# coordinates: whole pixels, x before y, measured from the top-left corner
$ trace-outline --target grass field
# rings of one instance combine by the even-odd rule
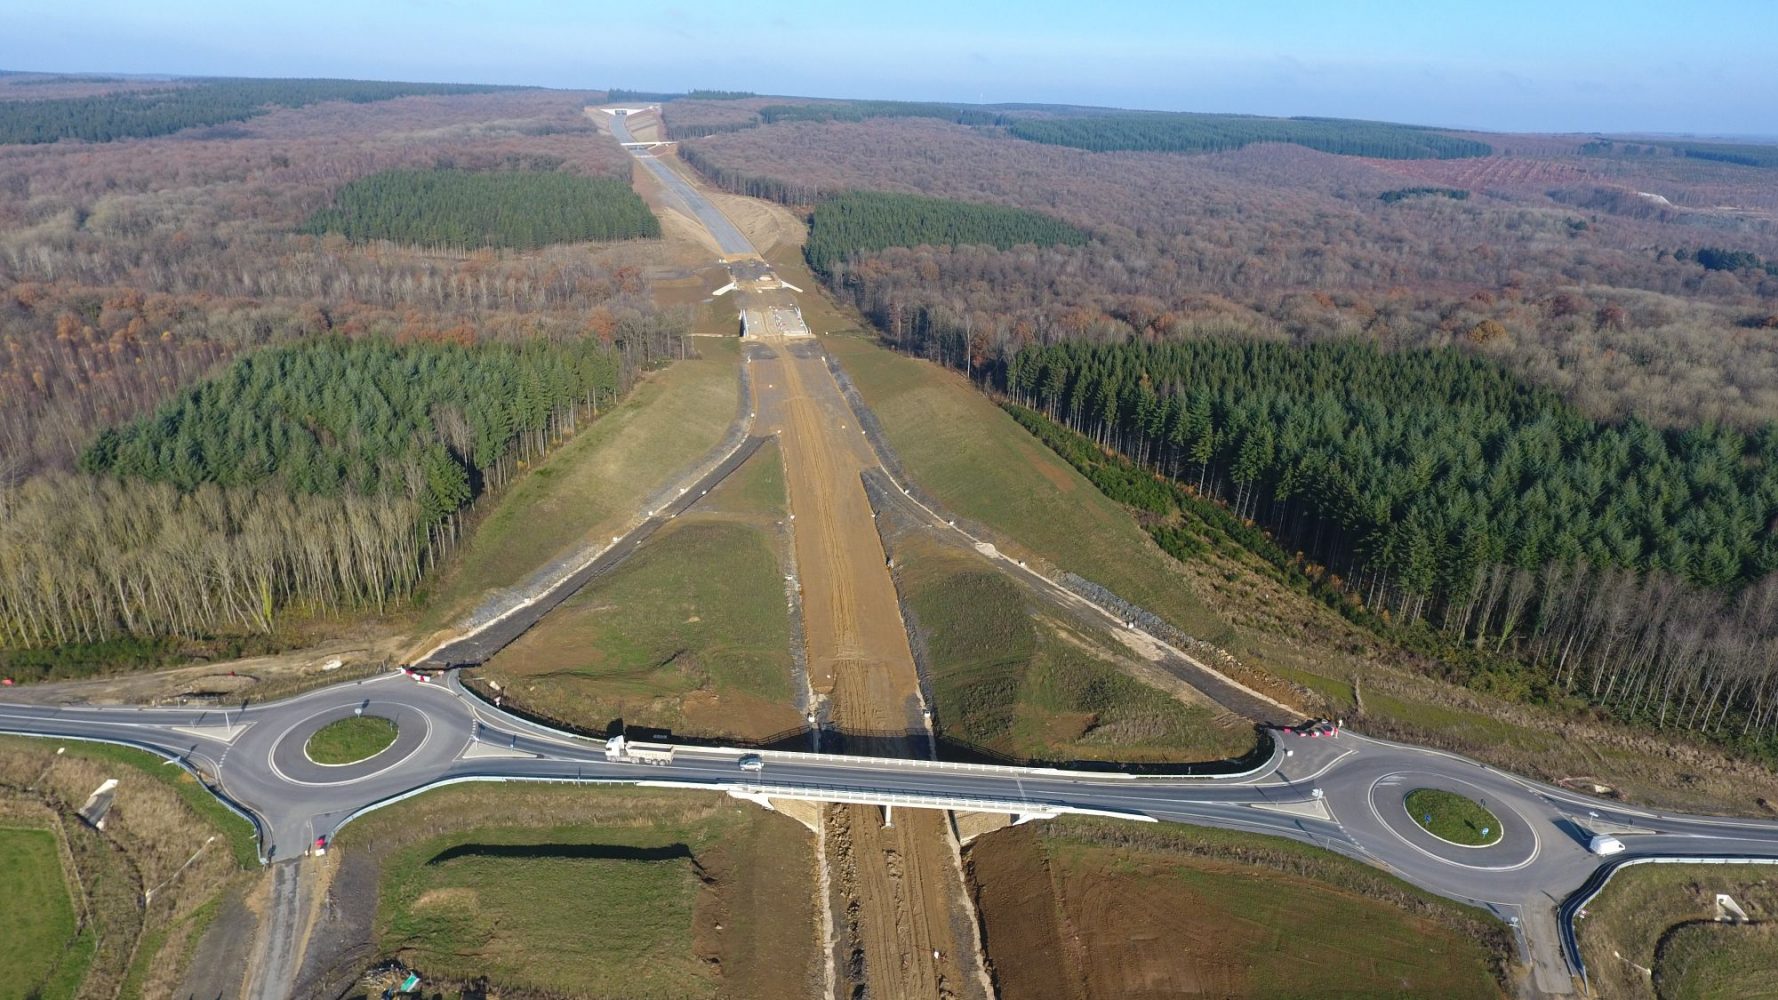
[[[937,723],[943,735],[1015,757],[1045,759],[1198,760],[1236,756],[1252,748],[1252,733],[1245,727],[1223,721],[1209,706],[1189,705],[1126,674],[1109,638],[1045,605],[1008,576],[969,554],[942,546],[917,532],[896,539],[897,580],[918,627],[933,676]]]
[[[1240,997],[1498,997],[1502,993],[1491,969],[1508,940],[1480,914],[1438,901],[1354,862],[1279,841],[1168,825],[1139,831],[1111,824],[1066,820],[991,834],[969,848],[987,942],[1003,1000],[1197,996]]]
[[[716,983],[692,949],[693,911],[700,885],[689,848],[675,840],[676,831],[605,831],[577,828],[536,832],[541,842],[511,844],[496,831],[484,830],[440,838],[420,846],[390,871],[385,904],[388,920],[380,935],[383,946],[413,965],[442,976],[468,979],[482,974],[500,982],[565,993],[673,998],[713,996]]]
[[[1665,937],[1658,950],[1654,976],[1662,1000],[1717,1000],[1724,997],[1739,1000],[1771,1000],[1778,997],[1778,980],[1773,971],[1778,968],[1778,924],[1736,926],[1714,923],[1695,923],[1676,928]]]
[[[676,362],[640,382],[630,395],[498,497],[476,527],[453,568],[438,583],[422,624],[434,628],[475,606],[489,590],[513,585],[574,548],[609,536],[636,514],[640,503],[720,442],[738,407],[738,342],[706,338],[697,341],[702,358]]]
[[[801,995],[809,984],[817,951],[811,883],[812,839],[795,821],[721,797],[634,789],[479,786],[438,790],[377,813],[342,832],[342,849],[381,856],[375,936],[378,951],[418,969],[432,984],[486,978],[494,988],[534,995],[634,998],[638,1000]]]
[[[55,835],[51,830],[0,827],[0,885],[5,887],[6,934],[0,935],[0,997],[70,996],[79,983],[92,948],[74,943],[77,926]]]
[[[1422,788],[1410,791],[1405,798],[1405,808],[1417,824],[1435,836],[1452,843],[1468,846],[1485,846],[1498,842],[1502,836],[1500,822],[1492,813],[1475,800],[1443,790]]]
[[[516,702],[569,723],[598,728],[619,717],[630,723],[704,734],[758,739],[800,724],[793,687],[789,621],[780,562],[781,535],[778,525],[786,511],[783,468],[776,442],[770,442],[695,507],[650,539],[628,562],[570,599],[486,666],[485,674],[503,685]]]
[[[879,420],[909,475],[953,512],[990,528],[1022,558],[1030,557],[1093,580],[1170,621],[1189,634],[1224,644],[1235,638],[1228,624],[1198,599],[1180,577],[1172,559],[1156,547],[1123,507],[1112,501],[959,376],[922,361],[895,354],[860,337],[829,337],[823,342],[840,361]]]
[[[52,886],[67,902],[70,885],[76,893],[74,912],[83,914],[83,933],[62,933],[48,953],[57,967],[52,980],[32,995],[51,997],[83,995],[132,997],[170,995],[176,986],[207,902],[228,886],[239,884],[245,866],[259,867],[251,826],[228,811],[185,773],[146,753],[103,745],[0,736],[0,824],[34,826],[50,837],[48,854],[37,851],[23,872],[10,845],[0,866],[0,883],[8,892],[0,909],[9,919],[1,953],[22,935],[37,949],[40,918],[54,926],[60,917],[35,914],[40,886]],[[72,813],[98,784],[109,777],[117,779],[116,803],[103,831],[92,829]],[[0,997],[19,996],[38,983],[0,974]],[[144,910],[142,889],[161,886]],[[194,846],[220,834],[219,842],[194,854]],[[4,789],[33,788],[31,795],[13,797]],[[67,854],[59,855],[54,831],[57,826]],[[63,865],[70,863],[74,874],[64,879]],[[7,817],[26,817],[23,825],[8,821]]]
[[[346,765],[367,759],[392,746],[399,730],[393,721],[375,716],[355,716],[331,723],[316,731],[305,744],[305,753],[314,762],[326,765]]]
[[[1768,927],[1721,928],[1722,936],[1668,935],[1684,925],[1717,919],[1716,893],[1729,894],[1755,922],[1778,920],[1778,872],[1766,866],[1700,865],[1638,865],[1620,871],[1577,923],[1577,936],[1593,987],[1599,996],[1630,999],[1678,996],[1756,996],[1760,993],[1709,992],[1741,980],[1749,960],[1764,973],[1765,988],[1771,990],[1772,970],[1778,963],[1778,939]],[[1662,977],[1658,994],[1644,969],[1652,969]]]

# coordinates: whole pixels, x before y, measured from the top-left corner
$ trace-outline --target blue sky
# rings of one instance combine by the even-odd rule
[[[863,4],[777,0],[617,4],[544,0],[305,0],[301,2],[174,0],[87,2],[8,0],[0,8],[0,68],[502,82],[564,87],[717,88],[804,95],[1099,104],[1162,109],[1346,116],[1509,130],[1682,132],[1778,136],[1778,0],[1695,0],[1691,3],[1573,0],[1408,3],[1379,0],[1246,0],[1101,3],[1040,0],[904,0]]]

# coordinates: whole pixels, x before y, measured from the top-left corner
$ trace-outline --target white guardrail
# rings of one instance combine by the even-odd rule
[[[1038,776],[1089,781],[1105,780],[1114,782],[1152,780],[1224,781],[1253,777],[1270,769],[1282,752],[1281,743],[1274,741],[1274,752],[1262,763],[1246,771],[1223,774],[1135,774],[1116,771],[1074,770],[1051,767],[1022,767],[1015,765],[966,763],[914,758],[903,758],[738,748],[725,746],[675,745],[676,753],[701,754],[726,757],[753,754],[769,759],[809,762],[826,761],[898,769],[923,769],[1020,777]]]
[[[350,823],[370,813],[445,786],[468,783],[545,783],[595,785],[628,785],[724,793],[739,797],[749,797],[851,802],[865,804],[991,812],[1026,815],[1069,813],[1156,823],[1153,818],[1138,813],[1074,807],[1047,803],[911,795],[897,792],[863,792],[859,798],[841,798],[834,792],[826,791],[818,795],[789,786],[782,787],[728,782],[676,781],[653,777],[614,777],[491,775],[461,775],[437,780],[365,805],[342,817],[327,835],[329,841]]]

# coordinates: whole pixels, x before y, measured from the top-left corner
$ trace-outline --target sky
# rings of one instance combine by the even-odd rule
[[[353,78],[527,84],[565,88],[724,89],[804,96],[1086,104],[1149,109],[1352,117],[1508,131],[1645,132],[1778,137],[1778,0],[1399,2],[1395,0],[1247,0],[1144,2],[980,0],[645,2],[534,0],[257,0],[8,0],[0,6],[0,68],[62,71]]]

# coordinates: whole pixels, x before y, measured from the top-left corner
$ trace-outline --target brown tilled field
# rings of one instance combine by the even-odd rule
[[[1106,846],[1070,839],[1065,829],[1017,827],[982,837],[969,850],[988,952],[1001,1000],[1120,998],[1330,996],[1499,997],[1484,948],[1430,916],[1324,882],[1247,864],[1131,846]]]

